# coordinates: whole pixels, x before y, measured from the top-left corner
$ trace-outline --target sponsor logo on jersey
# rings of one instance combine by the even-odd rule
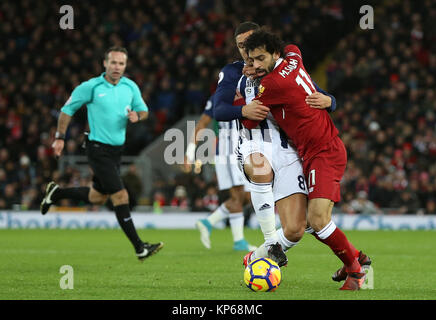
[[[205,110],[210,110],[212,107],[212,101],[210,100],[208,100],[206,105]]]
[[[260,97],[264,91],[265,89],[265,87],[261,85],[259,85],[258,92],[258,96]]]
[[[219,76],[218,83],[218,84],[222,81],[224,77],[224,73],[222,72],[220,72],[218,78]]]

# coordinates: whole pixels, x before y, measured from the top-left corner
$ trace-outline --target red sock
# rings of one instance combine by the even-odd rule
[[[355,257],[358,257],[359,255],[359,251],[355,248],[351,242],[349,242],[349,245],[352,251],[353,252],[355,253]],[[327,245],[327,243],[316,234],[316,232],[312,232],[314,233],[311,233],[316,239],[323,243]]]
[[[336,228],[330,236],[322,240],[318,239],[327,245],[328,245],[338,258],[344,263],[347,268],[347,272],[360,272],[361,268],[360,264],[357,259],[358,252],[354,247],[347,239],[344,233],[340,229],[336,227]]]

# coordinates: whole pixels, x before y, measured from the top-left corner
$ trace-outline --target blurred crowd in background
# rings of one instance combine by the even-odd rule
[[[20,208],[38,210],[46,183],[53,179],[65,186],[89,185],[92,176],[70,166],[61,172],[51,148],[59,112],[73,89],[83,81],[99,75],[104,71],[102,61],[105,50],[112,45],[125,46],[129,52],[126,75],[137,83],[150,110],[150,118],[143,123],[128,126],[125,155],[136,155],[185,115],[201,114],[208,97],[214,92],[218,73],[224,65],[238,59],[233,37],[234,28],[242,21],[254,21],[279,33],[285,42],[297,44],[301,49],[306,68],[312,73],[319,65],[325,65],[328,91],[335,95],[339,106],[332,116],[348,151],[348,165],[342,184],[342,200],[335,209],[349,214],[368,213],[389,213],[436,214],[436,110],[435,89],[436,61],[436,5],[432,0],[414,1],[365,2],[338,0],[262,1],[253,5],[253,1],[206,0],[128,1],[70,1],[74,10],[74,30],[62,30],[59,26],[59,5],[54,2],[47,5],[26,0],[0,2],[0,209]],[[172,181],[140,181],[137,167],[131,165],[124,176],[134,206],[143,202],[157,207],[168,206],[197,211],[212,211],[220,204],[215,178],[207,179],[202,174],[184,173]],[[64,155],[84,154],[81,148],[82,133],[86,128],[86,106],[75,115],[68,131]],[[359,30],[359,9],[362,4],[373,5],[375,11],[374,30]],[[145,183],[153,183],[152,191],[145,200],[138,197]],[[80,205],[65,201],[63,206]]]

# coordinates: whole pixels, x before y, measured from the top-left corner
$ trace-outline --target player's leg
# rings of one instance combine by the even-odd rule
[[[355,287],[349,289],[355,290],[359,289],[364,280],[364,273],[356,255],[357,250],[354,247],[348,240],[344,233],[339,229],[331,219],[331,214],[334,202],[329,199],[317,198],[315,199],[310,199],[308,205],[308,222],[316,233],[317,237],[325,244],[329,246],[336,256],[344,263],[348,276],[356,279]]]
[[[229,217],[229,211],[224,202],[213,212],[206,218],[198,220],[195,225],[200,233],[200,239],[202,243],[207,249],[211,249],[211,243],[210,236],[214,226],[225,219]],[[229,171],[226,159],[222,160],[221,158],[217,157],[215,159],[215,168],[218,185],[218,190],[223,191],[228,190],[233,187],[233,181]]]
[[[255,249],[255,247],[249,244],[244,237],[244,226],[243,203],[245,196],[244,186],[232,186],[229,191],[231,197],[224,202],[211,214],[207,218],[196,221],[196,226],[200,233],[200,237],[201,241],[206,248],[210,249],[211,247],[210,235],[214,226],[221,221],[229,217],[229,221],[234,243],[234,250],[241,251],[247,251]]]
[[[249,154],[245,159],[243,167],[245,175],[250,183],[249,187],[252,204],[259,224],[263,233],[265,242],[259,247],[255,251],[251,252],[244,257],[244,266],[250,260],[256,256],[263,257],[267,256],[277,262],[280,266],[287,265],[287,258],[279,242],[279,237],[276,230],[275,207],[275,201],[272,186],[274,175],[270,162],[265,155],[259,152],[255,152]]]
[[[304,170],[309,190],[308,212],[307,217],[308,223],[313,229],[317,238],[322,242],[330,247],[331,249],[344,264],[347,274],[347,278],[344,286],[340,289],[358,290],[363,283],[365,275],[358,260],[359,252],[348,240],[344,233],[339,229],[331,219],[331,214],[334,203],[340,201],[340,181],[346,168],[346,150],[341,140],[337,138],[330,143],[329,149],[322,151],[304,164]]]
[[[141,251],[143,243],[136,231],[130,212],[129,203],[129,199],[127,191],[124,187],[123,189],[112,194],[110,196],[111,201],[113,205],[117,220],[121,228],[124,232],[134,247],[137,252]]]
[[[245,130],[241,131],[239,143],[235,152],[237,156],[239,168],[249,183],[248,188],[250,192],[251,201],[256,215],[257,220],[264,236],[265,243],[255,251],[261,256],[267,256],[273,259],[280,265],[285,265],[287,261],[286,255],[279,243],[276,228],[275,202],[276,200],[273,191],[273,183],[277,177],[275,169],[281,166],[274,165],[279,157],[277,157],[279,151],[282,145],[279,132],[267,127],[274,128],[274,126],[264,123],[261,130]],[[249,253],[244,259],[244,265],[248,258],[252,253]],[[275,145],[279,150],[275,150]]]
[[[272,188],[272,184],[274,177],[273,171],[271,165],[266,157],[261,153],[255,152],[257,153],[252,153],[247,157],[245,159],[243,168],[244,172],[250,183],[250,192],[252,204],[256,214],[257,219],[261,228],[267,246],[275,243],[279,240],[276,231],[275,208],[275,203]]]
[[[358,264],[356,259],[358,252],[354,247],[347,239],[345,235],[334,223],[331,218],[331,214],[334,204],[333,200],[321,198],[316,198],[314,199],[310,199],[308,203],[308,211],[307,218],[308,222],[314,231],[317,239],[329,246],[332,250],[345,264],[348,272],[356,272],[360,271],[360,265]]]
[[[204,246],[209,249],[211,248],[210,236],[214,226],[223,220],[229,217],[232,234],[234,241],[234,249],[237,250],[247,251],[253,248],[244,238],[243,231],[244,225],[243,206],[245,199],[245,194],[244,189],[245,179],[236,165],[236,156],[233,154],[229,156],[217,156],[215,159],[215,167],[219,191],[229,190],[230,197],[205,219],[201,219],[196,222],[196,227],[200,232],[200,239]]]
[[[94,173],[93,180],[94,188],[87,187],[61,188],[54,181],[50,182],[47,186],[45,195],[41,203],[41,213],[44,214],[48,211],[50,206],[60,200],[65,199],[70,199],[85,202],[83,203],[102,204],[107,200],[107,196],[104,196],[105,192],[103,190],[98,177],[100,176],[104,177],[106,173],[106,168],[113,169],[112,171],[117,171],[117,159],[110,159],[106,154],[112,150],[103,145],[93,142],[88,142],[86,145],[86,151],[89,164]],[[120,157],[117,153],[116,158]],[[111,157],[114,158],[114,157],[111,153]]]
[[[292,157],[292,153],[286,150],[280,148],[277,153],[282,156],[277,159],[275,163],[278,168],[278,173],[275,178],[273,191],[275,197],[277,210],[279,214],[282,228],[279,233],[279,239],[284,251],[287,251],[298,243],[304,234],[307,222],[306,218],[307,206],[307,187],[303,172],[301,161],[297,158]],[[288,164],[288,158],[295,159],[291,164]]]
[[[297,245],[303,236],[306,226],[307,196],[303,193],[297,193],[276,202],[277,210],[279,214],[282,228],[278,230],[279,241],[282,247],[285,252],[296,245]]]
[[[161,242],[155,244],[151,244],[147,242],[143,242],[140,238],[136,230],[133,220],[131,216],[129,204],[129,197],[126,189],[124,188],[121,190],[111,194],[110,197],[113,205],[117,220],[121,228],[135,249],[137,257],[141,261],[159,251],[163,247],[163,243]]]
[[[112,202],[115,214],[121,228],[133,246],[135,250],[137,257],[141,261],[162,249],[163,243],[150,244],[141,240],[134,225],[130,212],[129,197],[120,175],[121,153],[121,148],[109,147],[105,145],[101,145],[97,147],[95,143],[87,143],[87,152],[89,163],[94,173],[93,180],[93,188],[103,194],[108,194]]]
[[[109,197],[109,195],[101,193],[94,188],[95,187],[90,187],[89,196],[89,200],[92,204],[99,205],[104,205]]]
[[[198,230],[199,230],[200,234],[200,239],[202,243],[207,249],[211,249],[211,243],[210,236],[214,225],[227,218],[228,218],[229,212],[224,203],[222,203],[219,207],[206,218],[198,220],[195,225]]]
[[[83,202],[86,204],[92,203],[89,198],[90,191],[89,187],[60,188],[58,184],[57,185],[54,181],[50,181],[47,185],[45,193],[42,201],[40,205],[41,214],[45,215],[48,211],[51,206],[52,205],[63,199],[69,199]]]
[[[41,212],[43,215],[46,214],[50,206],[54,204],[63,199],[69,199],[79,201],[81,201],[86,204],[100,205],[104,205],[109,197],[110,196],[99,192],[93,187],[83,187],[61,188],[53,180],[46,186],[46,192],[43,199],[41,203]]]
[[[296,245],[303,236],[306,225],[307,195],[307,189],[303,174],[301,163],[298,159],[289,165],[287,161],[290,157],[287,155],[281,159],[277,155],[274,163],[279,168],[274,176],[274,184],[273,191],[276,207],[279,214],[282,227],[277,230],[278,237],[278,241],[285,252]],[[266,251],[263,244],[253,254],[252,259],[266,256]],[[279,149],[276,151],[278,155],[282,151]]]
[[[298,244],[304,233],[306,225],[306,208],[307,198],[305,194],[301,193],[297,193],[276,202],[277,211],[279,212],[280,219],[282,227],[277,230],[278,242],[284,252],[286,252]],[[268,248],[265,242],[244,259],[244,265],[255,259],[263,257],[268,257]],[[281,263],[286,264],[286,261]]]
[[[243,207],[245,196],[245,190],[243,185],[235,186],[230,189],[230,197],[224,204],[229,212],[229,222],[234,242],[233,249],[237,251],[248,251],[256,249],[256,247],[249,244],[244,237],[244,222]]]

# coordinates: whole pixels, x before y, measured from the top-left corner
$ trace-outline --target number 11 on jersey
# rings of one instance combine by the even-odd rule
[[[316,90],[311,80],[305,71],[301,68],[299,70],[299,74],[295,79],[298,85],[301,85],[307,93],[309,95],[310,95],[314,92],[316,92]],[[308,84],[313,88],[313,92],[310,88]],[[301,74],[301,78],[300,76]]]

